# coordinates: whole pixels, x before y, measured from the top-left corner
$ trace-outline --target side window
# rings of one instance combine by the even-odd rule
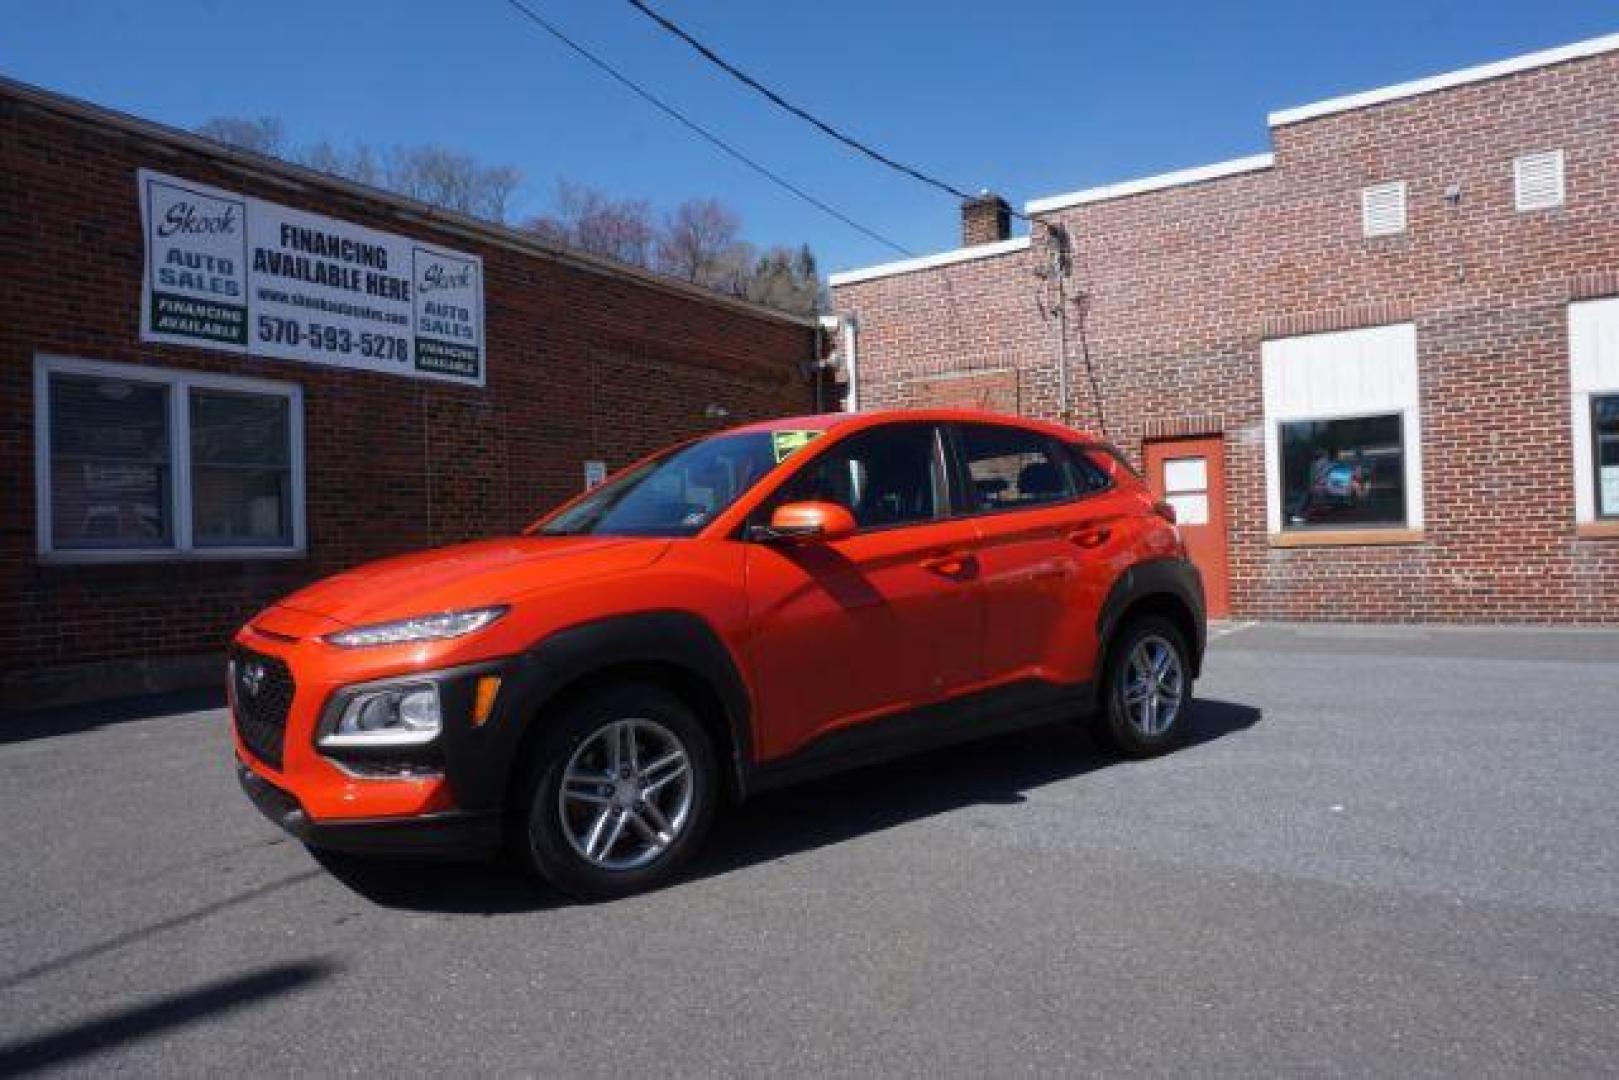
[[[1058,502],[1072,498],[1076,494],[1075,477],[1066,455],[1059,456],[1056,444],[1049,438],[1036,432],[987,424],[967,424],[960,428],[962,452],[967,472],[968,498],[977,511],[1005,510]]]
[[[1084,447],[1069,445],[1065,447],[1070,468],[1073,474],[1073,483],[1079,495],[1086,495],[1105,490],[1111,486],[1112,480],[1106,470]]]
[[[930,425],[908,424],[879,429],[855,436],[804,467],[770,500],[772,505],[801,501],[827,501],[848,507],[862,528],[890,526],[932,520],[940,514],[942,480],[937,463],[935,429]]]

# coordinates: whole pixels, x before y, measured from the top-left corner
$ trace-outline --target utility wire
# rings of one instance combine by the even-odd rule
[[[780,94],[722,57],[713,49],[651,7],[645,0],[627,0],[628,3],[668,32],[686,43],[706,59],[745,85],[759,93],[778,106],[815,127],[827,135],[873,160],[964,201],[975,197],[960,188],[891,157],[839,129],[785,98]],[[1011,210],[1012,215],[1025,221],[1029,220],[1024,214]]]
[[[799,187],[755,160],[710,130],[659,98],[650,91],[571,38],[520,0],[506,0],[511,7],[582,58],[653,106],[726,154],[795,196],[871,239],[909,257],[914,257],[916,253],[862,224]]]

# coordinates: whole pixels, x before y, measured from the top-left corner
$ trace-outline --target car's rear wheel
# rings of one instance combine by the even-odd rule
[[[528,791],[525,846],[530,864],[561,890],[581,899],[611,899],[664,884],[700,845],[711,823],[719,790],[714,750],[703,726],[679,698],[655,685],[627,685],[597,690],[571,703],[555,718],[540,721],[552,725],[540,745]]]
[[[1192,675],[1185,638],[1172,622],[1156,615],[1134,618],[1122,628],[1109,651],[1103,686],[1104,699],[1095,724],[1107,743],[1130,756],[1149,756],[1171,747],[1183,733],[1192,694]]]

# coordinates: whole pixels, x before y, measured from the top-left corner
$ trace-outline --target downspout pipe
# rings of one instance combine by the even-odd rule
[[[847,384],[847,393],[845,397],[845,411],[858,412],[860,407],[860,391],[858,357],[859,337],[859,320],[854,314],[822,316],[821,325],[826,331],[839,333],[839,352],[845,368]]]

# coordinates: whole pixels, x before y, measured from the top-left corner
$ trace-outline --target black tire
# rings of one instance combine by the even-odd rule
[[[713,745],[703,726],[679,697],[654,684],[627,684],[596,689],[568,703],[558,713],[540,719],[547,729],[536,750],[522,804],[521,853],[528,864],[561,891],[580,900],[609,900],[654,888],[668,882],[703,842],[712,823],[720,792],[720,777]],[[609,729],[623,731],[624,724],[663,758],[671,746],[663,736],[677,741],[689,768],[689,802],[682,817],[665,816],[664,822],[674,826],[673,841],[654,854],[651,833],[664,834],[651,815],[673,810],[668,789],[679,777],[647,796],[642,795],[641,774],[623,780],[629,791],[603,779],[593,784],[570,781],[568,804],[561,798],[565,773],[572,761],[577,775],[605,773],[601,756],[613,738]],[[594,814],[610,812],[625,819],[610,818],[597,843],[616,836],[594,860],[584,850],[586,823]],[[618,861],[632,863],[637,853],[648,858],[644,863],[614,867],[601,864],[600,857],[626,856]],[[585,803],[585,797],[635,801],[631,802]]]
[[[1099,707],[1092,719],[1093,731],[1106,745],[1129,757],[1149,757],[1173,748],[1185,732],[1192,699],[1193,683],[1187,645],[1181,631],[1169,620],[1160,616],[1146,615],[1132,618],[1117,633],[1105,659]],[[1160,695],[1157,716],[1162,729],[1148,731],[1151,725],[1143,722],[1143,702],[1126,700],[1134,689],[1139,697],[1140,672],[1137,657],[1145,644],[1151,653],[1158,644],[1170,650],[1179,678],[1180,695],[1174,710],[1165,718]]]

